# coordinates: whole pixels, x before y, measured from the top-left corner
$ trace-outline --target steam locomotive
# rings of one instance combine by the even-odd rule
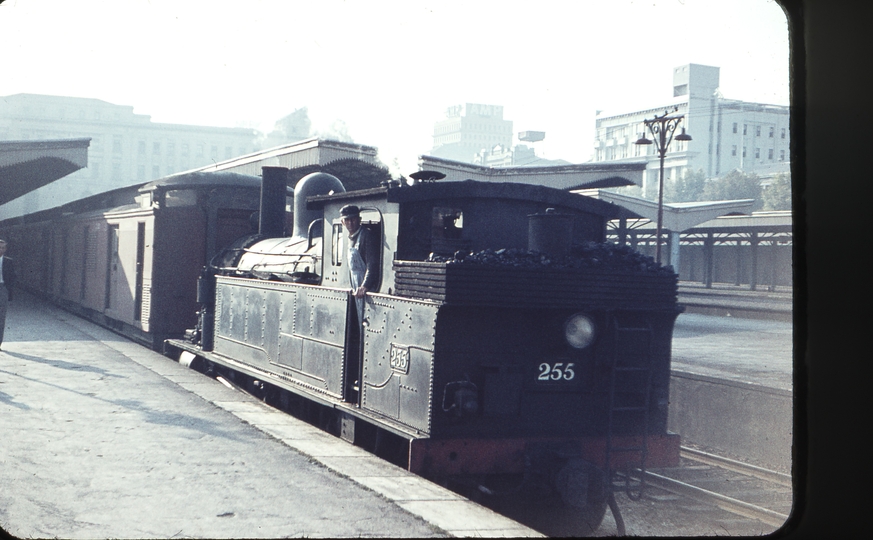
[[[271,402],[320,422],[347,441],[386,456],[411,471],[447,485],[468,486],[470,494],[499,509],[519,504],[540,506],[536,519],[570,522],[556,534],[580,534],[598,528],[608,504],[616,515],[613,494],[619,481],[631,496],[639,496],[645,467],[677,466],[680,439],[666,430],[672,330],[678,313],[676,274],[628,248],[605,243],[606,223],[619,212],[613,204],[551,188],[526,184],[467,181],[439,182],[440,173],[423,171],[413,175],[413,183],[387,183],[381,187],[347,192],[338,178],[325,173],[311,173],[295,185],[293,232],[284,236],[284,211],[287,168],[263,167],[259,232],[239,239],[213,258],[198,278],[199,323],[184,338],[165,341],[165,352],[202,371],[222,373]],[[340,220],[340,208],[351,203],[361,208],[362,226],[378,239],[379,284],[366,295],[360,321],[351,291],[346,234]]]

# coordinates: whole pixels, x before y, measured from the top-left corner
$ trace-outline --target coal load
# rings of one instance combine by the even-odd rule
[[[675,309],[678,284],[677,277],[672,268],[658,265],[652,258],[639,253],[629,247],[606,243],[591,243],[573,247],[567,256],[552,256],[522,249],[485,250],[474,253],[458,252],[451,257],[431,255],[425,262],[395,261],[395,293],[402,296],[435,300],[450,304],[507,306],[595,308],[654,308]]]
[[[669,275],[674,273],[672,268],[659,265],[653,258],[642,254],[630,247],[609,243],[596,243],[592,242],[584,245],[574,245],[567,256],[550,256],[539,252],[513,248],[494,251],[489,249],[474,253],[458,252],[450,257],[431,255],[426,261],[450,264],[478,264],[519,268],[580,269],[596,269],[600,268],[634,272],[652,273]]]

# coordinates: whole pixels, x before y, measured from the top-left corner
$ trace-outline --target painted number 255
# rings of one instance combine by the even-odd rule
[[[575,363],[567,363],[565,367],[564,363],[559,362],[552,365],[548,363],[541,363],[539,367],[539,374],[537,378],[538,381],[557,381],[562,380],[571,381],[575,376],[575,372],[573,369]]]

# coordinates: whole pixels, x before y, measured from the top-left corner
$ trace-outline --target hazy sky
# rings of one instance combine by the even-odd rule
[[[136,113],[150,115],[154,122],[254,127],[268,132],[278,118],[307,105],[315,128],[323,130],[341,118],[355,142],[379,147],[381,160],[391,166],[396,158],[403,173],[415,171],[417,157],[432,148],[433,125],[450,105],[468,102],[504,105],[504,118],[513,121],[514,131],[545,130],[547,139],[535,146],[540,156],[584,163],[591,155],[596,110],[618,113],[661,104],[672,97],[672,69],[689,62],[721,67],[721,91],[725,98],[788,105],[788,28],[782,9],[772,0],[565,0],[561,1],[407,0],[251,0],[234,2],[217,0],[6,0],[0,6],[0,94],[31,93],[96,98],[115,104],[133,106]]]

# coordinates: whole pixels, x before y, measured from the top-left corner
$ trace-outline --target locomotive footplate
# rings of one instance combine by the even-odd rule
[[[552,446],[601,468],[606,467],[606,436],[569,439],[550,438],[498,439],[453,439],[449,440],[413,439],[410,443],[409,468],[411,472],[425,476],[483,475],[494,474],[524,474],[526,457],[533,447]],[[665,434],[651,434],[646,437],[646,467],[674,467],[679,465],[680,435],[669,433]],[[638,467],[639,452],[614,452],[610,460],[612,470],[621,470],[627,466]],[[642,436],[613,436],[613,446],[629,448],[642,446]]]
[[[332,397],[293,383],[277,378],[276,374],[262,371],[228,357],[211,352],[202,350],[199,346],[180,339],[166,339],[164,349],[164,354],[178,359],[178,353],[183,352],[226,367],[301,396],[323,406],[335,409],[374,425],[378,425],[382,429],[407,440],[413,440],[424,435],[420,432],[398,423],[391,419],[362,409],[353,404],[341,402]]]

